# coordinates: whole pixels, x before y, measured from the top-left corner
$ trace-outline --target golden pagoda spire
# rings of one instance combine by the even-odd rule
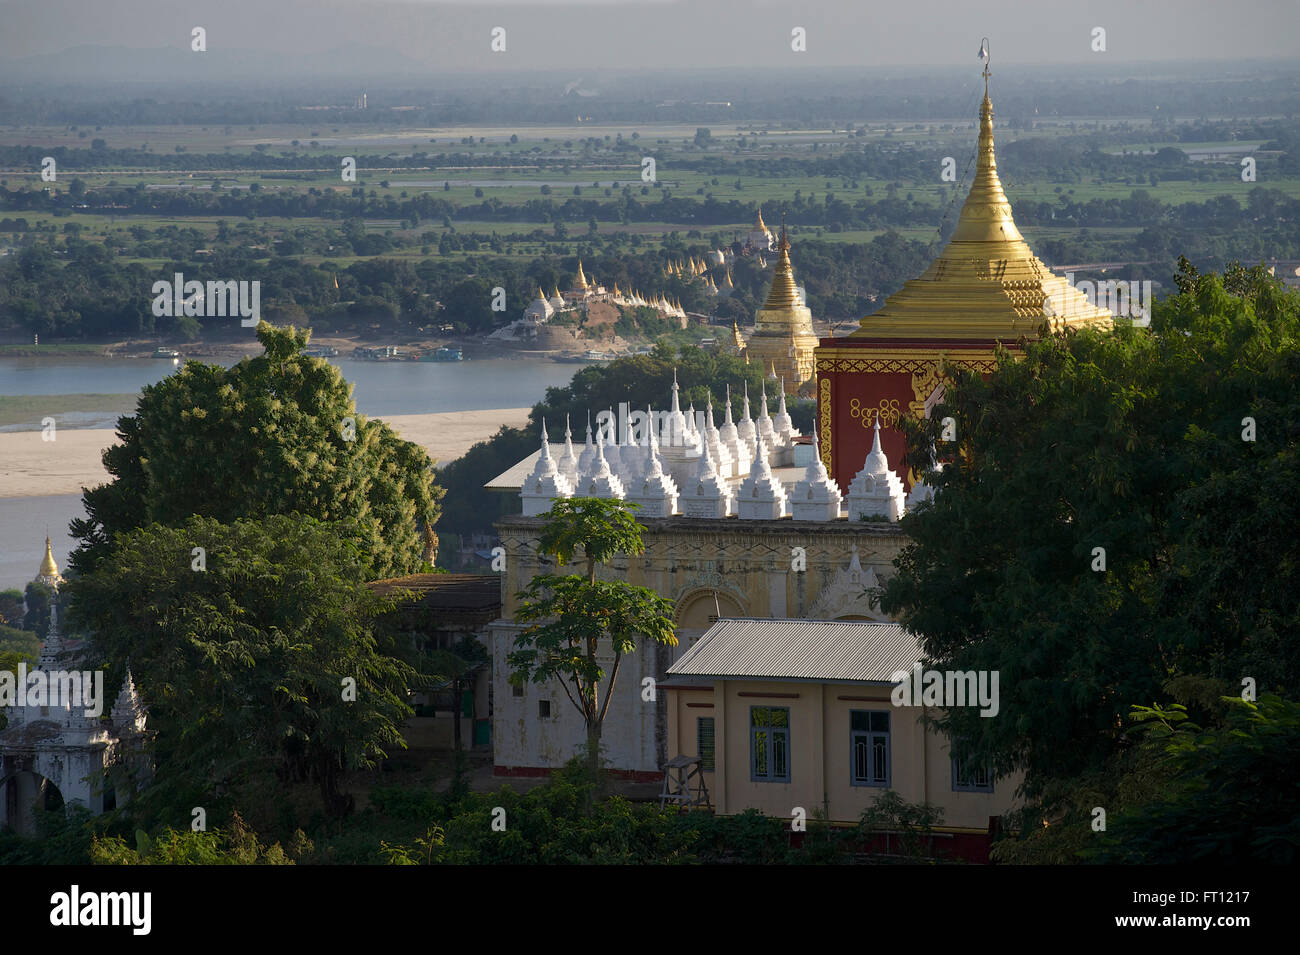
[[[761,211],[761,207],[759,207],[754,228],[754,232],[764,232],[768,230],[764,222]]]
[[[980,128],[975,177],[950,241],[1023,242],[1023,237],[1014,223],[1010,205],[997,172],[992,118],[993,110],[988,88],[989,77],[987,45],[986,40],[982,52],[985,63],[983,72],[985,91],[980,108]]]
[[[789,256],[789,243],[785,227],[784,214],[778,246],[778,258],[774,271],[773,281],[763,308],[768,309],[778,309],[787,308],[800,304]]]
[[[50,580],[56,580],[60,579],[59,570],[52,554],[52,546],[50,537],[47,535],[45,541],[45,553],[38,572],[38,578]]]
[[[588,281],[584,273],[581,259],[578,260],[578,269],[576,283],[577,287],[584,290],[588,288]]]
[[[996,167],[991,96],[988,90],[988,39],[981,44],[980,59],[984,61],[985,94],[981,103],[976,172],[951,237],[923,274],[907,282],[876,312],[863,318],[851,337],[881,339],[953,339],[1014,341],[1022,336],[1034,334],[1047,316],[1055,327],[1095,325],[1109,328],[1112,317],[1108,310],[1091,304],[1085,295],[1037,258],[1017,227]]]

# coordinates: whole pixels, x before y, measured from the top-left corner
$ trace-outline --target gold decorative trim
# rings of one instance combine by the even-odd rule
[[[825,377],[819,380],[819,398],[818,405],[819,415],[820,449],[821,457],[828,470],[832,470],[832,388],[831,381]]]

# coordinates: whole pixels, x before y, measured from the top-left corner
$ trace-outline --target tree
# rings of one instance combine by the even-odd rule
[[[50,618],[50,606],[55,594],[54,589],[42,581],[31,581],[26,585],[24,598],[27,609],[21,620],[21,629],[34,632],[43,640],[48,630]],[[64,603],[59,602],[60,610]]]
[[[388,605],[359,582],[369,562],[356,523],[323,524],[308,517],[272,515],[262,521],[238,520],[229,524],[196,515],[175,528],[155,524],[119,535],[112,552],[90,573],[69,582],[74,622],[91,634],[92,654],[109,665],[109,685],[119,683],[128,660],[140,692],[149,705],[157,770],[149,795],[159,806],[207,805],[225,789],[251,783],[270,772],[279,783],[315,782],[328,813],[344,814],[352,801],[338,789],[341,772],[375,764],[391,746],[401,746],[400,724],[411,712],[405,701],[416,670],[398,658],[399,644],[392,632],[374,623]]]
[[[69,561],[78,573],[88,573],[114,549],[116,537],[154,522],[176,527],[194,514],[224,522],[297,512],[327,522],[352,519],[367,562],[362,579],[418,572],[430,550],[441,491],[432,484],[431,463],[422,447],[399,439],[387,426],[358,415],[347,383],[327,361],[302,355],[311,332],[274,328],[263,321],[256,330],[265,352],[228,368],[188,361],[179,372],[144,390],[135,414],[118,419],[119,443],[105,450],[103,463],[115,480],[82,493],[88,517],[72,521],[72,533],[82,542]]]
[[[541,533],[540,552],[554,557],[561,566],[573,561],[579,552],[586,565],[586,575],[537,575],[519,595],[522,602],[516,614],[518,621],[531,624],[516,639],[516,649],[507,656],[511,682],[516,686],[528,681],[541,684],[555,678],[583,719],[586,730],[586,763],[593,774],[598,770],[601,731],[624,656],[637,650],[638,639],[661,645],[676,645],[671,603],[649,589],[618,581],[597,581],[597,567],[618,554],[634,555],[644,552],[640,526],[631,515],[636,505],[621,501],[592,498],[558,499],[548,513]],[[607,675],[597,659],[598,649],[607,637],[614,658],[602,696],[601,686]]]
[[[7,589],[0,592],[0,625],[5,625],[16,628],[22,628],[24,613],[24,593],[16,589]]]
[[[1260,692],[1294,693],[1300,674],[1300,613],[1292,596],[1300,587],[1300,544],[1292,531],[1300,522],[1300,298],[1259,269],[1230,268],[1223,276],[1201,275],[1183,260],[1176,294],[1156,305],[1150,327],[1046,334],[1018,362],[1005,352],[988,378],[952,370],[944,402],[928,421],[909,426],[909,463],[922,470],[936,452],[948,460],[943,470],[930,475],[937,497],[903,519],[910,539],[882,596],[882,607],[919,636],[935,668],[1000,672],[1000,718],[983,720],[973,708],[953,707],[939,720],[961,755],[988,761],[999,774],[1024,768],[1030,798],[1067,792],[1078,780],[1100,772],[1126,744],[1123,720],[1132,705],[1169,702],[1171,681],[1201,676],[1240,688],[1244,676],[1256,681]],[[945,416],[954,420],[958,442],[940,441]]]

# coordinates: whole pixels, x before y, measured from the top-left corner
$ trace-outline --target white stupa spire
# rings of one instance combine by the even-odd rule
[[[619,476],[622,472],[622,464],[619,446],[618,420],[614,415],[613,409],[609,409],[609,423],[610,439],[605,441],[603,447],[603,453],[612,473]]]
[[[520,495],[523,502],[523,516],[536,516],[549,510],[553,501],[557,498],[574,496],[573,486],[559,470],[550,452],[548,436],[543,418],[541,430],[541,451],[535,467],[521,488]]]
[[[678,488],[672,477],[665,473],[660,458],[657,439],[650,428],[650,441],[646,472],[634,492],[629,488],[627,499],[640,505],[638,516],[651,517],[670,517],[676,512],[678,497]],[[648,408],[648,420],[652,420],[652,414]]]
[[[706,409],[704,443],[705,449],[713,459],[718,473],[724,479],[730,477],[734,474],[730,452],[722,442],[720,432],[715,423],[714,414],[710,390],[706,403]]]
[[[922,503],[933,501],[936,495],[936,489],[927,483],[921,476],[907,495],[905,512],[910,512]],[[943,463],[938,463],[933,470],[937,472],[943,470]]]
[[[558,469],[572,486],[576,486],[579,472],[579,459],[574,449],[570,424],[570,416],[566,413],[565,441],[564,450],[557,464]]]
[[[688,428],[685,416],[680,408],[679,391],[676,369],[674,367],[670,410],[668,414],[668,423],[667,430],[669,445],[674,446],[682,446],[687,442]]]
[[[64,651],[63,637],[59,623],[58,614],[57,594],[51,596],[49,607],[50,614],[47,634],[38,658],[38,668],[43,670],[57,667],[59,658]]]
[[[596,451],[593,439],[590,410],[587,411],[586,443],[578,458],[577,467],[578,479],[575,486],[589,477],[595,463]]]
[[[905,498],[902,482],[890,468],[880,442],[880,423],[878,413],[875,421],[872,447],[866,458],[862,469],[850,485],[847,497],[848,518],[852,522],[868,518],[879,519],[883,517],[892,522],[899,520],[905,510]]]
[[[625,487],[630,488],[641,481],[646,471],[646,456],[642,447],[634,440],[630,418],[625,427],[618,450],[619,462],[619,467],[617,472]]]
[[[709,445],[706,441],[693,479],[682,488],[679,498],[679,505],[683,514],[688,517],[711,518],[723,518],[734,512],[734,494],[725,478],[718,471]]]
[[[760,415],[756,422],[757,432],[762,437],[764,444],[771,448],[776,442],[773,421],[769,413],[765,381],[762,388],[762,394],[760,406]]]
[[[624,488],[618,476],[612,472],[605,454],[604,431],[600,430],[597,435],[597,455],[592,475],[584,485],[582,496],[621,499],[625,496]]]
[[[737,493],[737,511],[741,519],[773,520],[781,518],[785,513],[787,505],[787,495],[781,482],[775,479],[768,461],[767,450],[759,437],[755,456],[748,476]]]
[[[789,446],[793,444],[793,438],[797,432],[793,427],[792,420],[787,410],[783,377],[780,381],[779,398],[779,404],[777,413],[773,418],[773,427],[776,435],[781,444]]]
[[[752,418],[746,380],[745,384],[742,420],[737,425],[738,434],[748,450],[748,456],[752,459],[757,453],[757,445],[756,441],[757,435],[755,424]]]
[[[728,383],[726,391],[727,398],[724,423],[719,432],[719,438],[722,446],[726,448],[731,460],[731,472],[727,477],[738,477],[748,472],[752,458],[745,442],[740,436],[738,426],[734,423],[730,394],[730,387]]]
[[[829,521],[839,517],[842,495],[836,483],[830,479],[821,457],[817,435],[814,429],[813,438],[813,461],[808,465],[804,477],[795,486],[790,496],[791,512],[795,520]]]

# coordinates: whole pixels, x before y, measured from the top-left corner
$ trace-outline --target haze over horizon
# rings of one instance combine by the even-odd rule
[[[1295,36],[1300,34],[1300,5],[1292,0],[1242,0],[1226,20],[1220,2],[1161,0],[1137,6],[1123,0],[1101,0],[1083,7],[1075,3],[992,0],[979,4],[950,0],[924,5],[867,5],[848,0],[812,3],[798,9],[759,0],[720,0],[705,5],[666,0],[591,0],[557,3],[547,0],[459,3],[389,0],[199,0],[182,10],[163,0],[117,0],[89,7],[79,0],[51,0],[40,4],[0,3],[7,29],[0,37],[0,69],[146,79],[153,68],[185,70],[188,57],[206,55],[212,61],[204,76],[221,60],[251,77],[263,66],[267,75],[333,76],[451,72],[483,76],[532,71],[662,71],[704,69],[751,69],[757,77],[780,70],[840,67],[952,67],[975,63],[981,36],[991,39],[994,66],[1133,67],[1149,64],[1296,59]],[[190,30],[197,25],[207,30],[207,54],[190,52]],[[506,51],[490,51],[492,28],[506,29]],[[806,52],[791,50],[791,30],[806,30]],[[1106,29],[1106,52],[1092,51],[1096,27]],[[334,55],[341,49],[355,53],[355,59]],[[58,61],[76,49],[76,62]]]

